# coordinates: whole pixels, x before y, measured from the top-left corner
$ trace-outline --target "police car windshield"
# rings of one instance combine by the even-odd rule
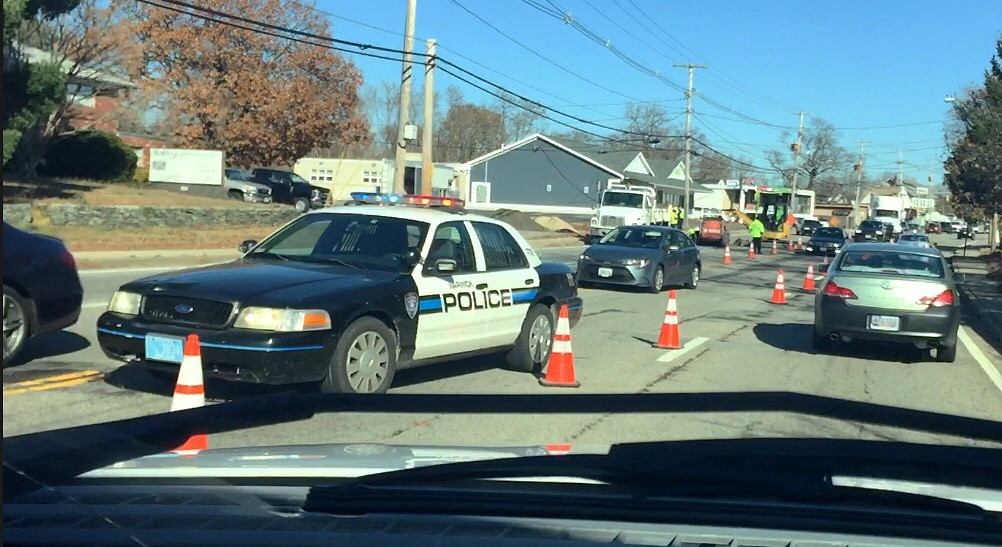
[[[661,231],[643,227],[622,227],[616,229],[608,234],[599,241],[599,245],[607,245],[637,248],[646,248],[655,249],[660,246],[665,234]]]
[[[260,244],[247,257],[252,258],[265,258],[276,255],[293,261],[314,262],[325,262],[388,271],[403,271],[409,266],[406,260],[409,250],[419,252],[428,228],[428,223],[396,218],[355,214],[314,213],[306,215],[287,226]]]
[[[607,191],[603,197],[602,205],[609,206],[637,208],[643,208],[643,194],[633,193]]]

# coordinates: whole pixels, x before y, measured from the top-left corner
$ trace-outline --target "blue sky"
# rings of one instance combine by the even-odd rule
[[[937,162],[934,183],[940,180],[938,165],[942,158],[942,122],[949,107],[942,99],[981,79],[1002,26],[1002,0],[937,1],[923,0],[780,1],[530,0],[548,9],[559,9],[631,57],[682,86],[686,72],[671,65],[690,61],[711,66],[696,73],[695,88],[708,99],[746,116],[778,125],[796,126],[796,110],[818,114],[843,129],[844,145],[856,151],[860,139],[867,141],[867,173],[896,170],[897,148],[903,147],[907,173],[925,182],[932,162]],[[541,12],[521,0],[456,0],[518,41],[567,69],[561,70],[497,33],[449,0],[418,0],[415,51],[424,51],[424,38],[437,38],[441,56],[524,95],[588,119],[619,126],[627,96],[647,101],[662,101],[673,116],[685,109],[680,91],[636,70],[568,25]],[[401,48],[406,0],[317,0],[317,7],[333,14],[390,31],[386,32],[332,17],[334,37]],[[778,146],[781,129],[752,123],[696,97],[694,126],[704,132],[718,150],[763,164],[762,149]],[[368,84],[398,78],[400,64],[354,56]],[[443,74],[436,79],[437,88],[458,83],[473,101],[493,100]],[[566,72],[571,71],[614,91],[603,90]],[[457,57],[454,51],[477,61],[497,73]],[[644,17],[649,15],[665,33]]]

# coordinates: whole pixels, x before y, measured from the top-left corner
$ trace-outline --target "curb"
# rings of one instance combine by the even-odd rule
[[[960,297],[962,303],[966,305],[972,310],[974,315],[979,319],[981,324],[994,340],[990,341],[992,343],[1002,343],[1002,326],[991,321],[983,313],[983,304],[981,303],[984,299],[968,289],[966,282],[956,283]],[[950,261],[951,269],[955,269],[952,260]]]

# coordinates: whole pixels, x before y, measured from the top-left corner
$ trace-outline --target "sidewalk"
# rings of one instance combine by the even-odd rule
[[[215,249],[192,249],[182,250],[172,249],[121,251],[81,251],[73,253],[80,271],[118,268],[137,268],[162,266],[167,268],[218,263],[237,259],[240,255],[235,246],[231,248]],[[579,239],[568,234],[556,232],[522,232],[522,234],[535,249],[582,245]]]
[[[1002,289],[999,281],[994,281],[987,278],[989,263],[988,256],[969,252],[967,257],[958,254],[954,254],[951,261],[954,272],[965,274],[965,280],[957,285],[961,293],[962,301],[969,306],[982,321],[988,334],[992,339],[988,342],[998,347],[1002,342]]]

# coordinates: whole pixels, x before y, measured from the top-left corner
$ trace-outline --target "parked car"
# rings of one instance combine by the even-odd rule
[[[59,239],[23,231],[3,222],[3,330],[4,338],[3,365],[8,366],[17,362],[26,341],[30,338],[71,326],[78,320],[82,299],[82,289],[73,256]]]
[[[714,244],[722,247],[730,243],[730,238],[729,231],[721,215],[714,217],[706,217],[701,220],[698,231],[696,235],[696,242],[701,245],[706,244]]]
[[[223,184],[228,196],[233,199],[237,199],[250,202],[272,203],[272,191],[270,186],[263,184],[254,182],[250,180],[250,176],[238,169],[229,168],[224,171],[224,180]]]
[[[925,233],[929,234],[936,233],[941,233],[942,231],[940,224],[937,222],[928,222],[925,226]]]
[[[700,280],[701,264],[699,248],[681,230],[662,226],[625,226],[616,228],[597,243],[589,247],[580,255],[578,263],[578,280],[580,287],[598,283],[646,287],[650,292],[659,293],[665,285],[681,285],[694,290]]]
[[[957,239],[975,239],[975,233],[972,227],[965,226],[957,230]]]
[[[838,253],[849,241],[845,233],[841,228],[831,227],[823,227],[817,229],[806,244],[804,249],[806,253],[822,255],[833,255]]]
[[[266,168],[254,168],[251,173],[251,181],[269,186],[272,191],[272,200],[277,203],[292,204],[298,211],[303,212],[315,207],[322,207],[326,204],[329,192],[326,188],[312,185],[300,176],[289,170]]]
[[[824,227],[821,221],[816,219],[803,219],[797,221],[796,228],[796,233],[799,235],[805,235],[810,236],[817,230]]]
[[[893,233],[893,229],[888,229],[888,226],[878,220],[869,219],[864,221],[860,224],[859,228],[855,230],[854,241],[858,242],[869,241],[889,241]]]
[[[906,227],[906,231],[911,232],[918,232],[921,230],[921,226],[917,223],[907,223],[905,229]]]
[[[880,341],[913,345],[918,348],[934,350],[936,360],[946,362],[955,361],[960,309],[953,276],[943,256],[938,250],[884,243],[855,243],[846,246],[827,269],[825,278],[815,299],[814,312],[813,346],[820,351],[831,351],[837,343],[858,343],[862,341]]]
[[[956,233],[952,223],[947,221],[939,222],[939,224],[941,229],[941,233]]]
[[[927,248],[931,248],[933,247],[927,235],[915,233],[907,233],[901,235],[897,241],[898,244]]]

